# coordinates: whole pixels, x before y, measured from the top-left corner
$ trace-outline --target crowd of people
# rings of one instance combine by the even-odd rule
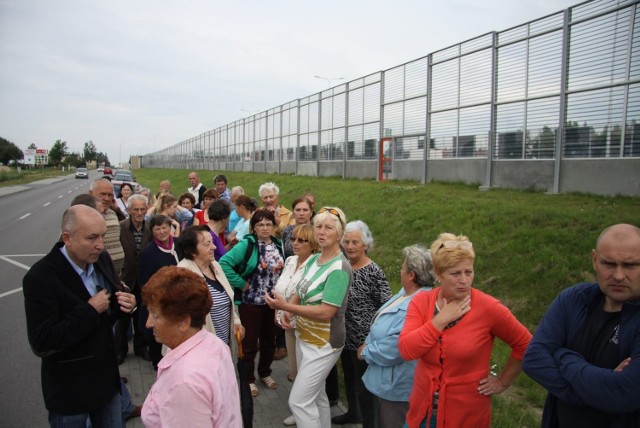
[[[291,413],[282,423],[307,428],[357,423],[369,428],[491,426],[491,396],[507,391],[522,370],[549,391],[542,422],[545,427],[640,427],[640,228],[626,224],[611,225],[600,234],[592,254],[596,282],[575,285],[559,293],[533,336],[501,301],[474,287],[476,248],[467,236],[443,232],[427,248],[417,244],[403,248],[399,290],[394,296],[384,270],[370,257],[375,237],[362,219],[348,220],[342,208],[328,205],[317,209],[311,192],[294,198],[289,210],[280,200],[280,190],[275,183],[262,183],[254,200],[240,185],[229,189],[226,175],[215,175],[212,189],[207,189],[196,172],[189,173],[187,191],[174,197],[169,181],[162,181],[157,194],[125,183],[115,196],[112,183],[104,177],[92,181],[88,195],[79,195],[63,215],[60,240],[48,254],[27,272],[23,284],[29,343],[42,361],[42,389],[51,427],[122,427],[129,418],[141,417],[146,427],[210,426],[215,427],[252,427],[254,398],[264,389],[278,389],[271,367],[274,360],[287,358],[291,391],[287,400]],[[117,367],[128,357],[131,338],[135,355],[149,361],[158,376],[143,404],[134,404]],[[348,411],[332,418],[331,407],[337,398],[337,363],[342,367]],[[496,336],[512,349],[497,371],[492,368],[492,350]]]

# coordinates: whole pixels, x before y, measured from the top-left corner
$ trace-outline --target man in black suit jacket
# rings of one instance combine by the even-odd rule
[[[120,402],[120,380],[111,328],[116,319],[134,312],[137,306],[134,295],[124,291],[109,255],[104,250],[105,221],[97,211],[84,205],[75,205],[65,211],[62,223],[62,242],[57,243],[49,254],[35,264],[24,277],[23,282],[28,338],[34,353],[42,358],[41,377],[45,405],[49,412],[50,426],[83,426],[89,416],[94,428],[124,426]]]

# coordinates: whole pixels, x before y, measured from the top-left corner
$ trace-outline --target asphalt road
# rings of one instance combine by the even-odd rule
[[[89,180],[75,179],[73,175],[20,186],[17,193],[6,194],[10,189],[4,188],[0,195],[0,290],[0,334],[1,340],[0,356],[0,427],[48,427],[47,414],[42,397],[40,378],[40,360],[31,351],[27,339],[22,288],[22,279],[29,268],[51,249],[59,236],[61,218],[64,211],[77,194],[88,192],[90,181],[98,176],[93,172]]]

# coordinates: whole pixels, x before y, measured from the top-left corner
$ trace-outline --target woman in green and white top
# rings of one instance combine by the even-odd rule
[[[283,296],[273,292],[273,297],[265,294],[265,300],[270,307],[285,311],[281,323],[284,328],[293,328],[292,323],[294,319],[297,337],[296,347],[298,353],[302,358],[298,359],[298,373],[290,394],[289,403],[297,425],[306,428],[321,428],[331,426],[331,418],[329,402],[324,389],[326,378],[339,357],[345,341],[344,315],[347,302],[346,296],[352,281],[351,265],[341,252],[340,243],[346,222],[345,214],[337,207],[324,207],[318,211],[313,223],[315,236],[322,251],[318,254],[311,256],[302,278],[296,288],[297,292],[288,303]]]

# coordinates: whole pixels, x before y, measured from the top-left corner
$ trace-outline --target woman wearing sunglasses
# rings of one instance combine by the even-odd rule
[[[296,350],[299,357],[297,375],[289,397],[289,404],[295,419],[297,426],[308,428],[321,428],[331,426],[331,416],[329,402],[324,388],[326,377],[339,357],[345,342],[344,315],[347,301],[346,296],[352,280],[351,266],[341,252],[340,241],[343,235],[346,222],[344,214],[338,207],[323,207],[314,218],[315,236],[320,248],[321,253],[311,256],[302,278],[296,287],[296,292],[289,302],[281,295],[276,292],[271,296],[265,294],[265,301],[273,308],[285,311],[281,321],[284,328],[292,328],[292,320],[295,315],[296,340]]]
[[[444,233],[432,244],[431,249],[435,274],[440,286],[431,291],[414,296],[409,306],[404,326],[399,339],[399,350],[405,360],[418,359],[406,422],[409,428],[457,426],[489,427],[491,422],[491,395],[504,392],[514,381],[521,370],[521,361],[532,335],[515,317],[509,310],[496,299],[472,287],[474,276],[474,249],[467,237]],[[489,373],[493,341],[496,336],[508,344],[512,349],[511,354],[501,372],[496,375]]]
[[[288,301],[296,294],[296,286],[303,274],[311,255],[315,254],[319,251],[319,247],[314,235],[314,231],[312,226],[308,224],[304,224],[295,226],[289,240],[293,249],[294,254],[286,259],[285,265],[278,281],[274,289],[275,292],[283,296]],[[297,374],[296,347],[295,329],[289,329],[284,331],[288,361],[289,370],[288,379],[293,382]],[[283,311],[279,310],[276,313],[276,324],[281,327],[282,323]],[[284,425],[294,425],[295,423],[293,416],[289,416],[283,421]]]

